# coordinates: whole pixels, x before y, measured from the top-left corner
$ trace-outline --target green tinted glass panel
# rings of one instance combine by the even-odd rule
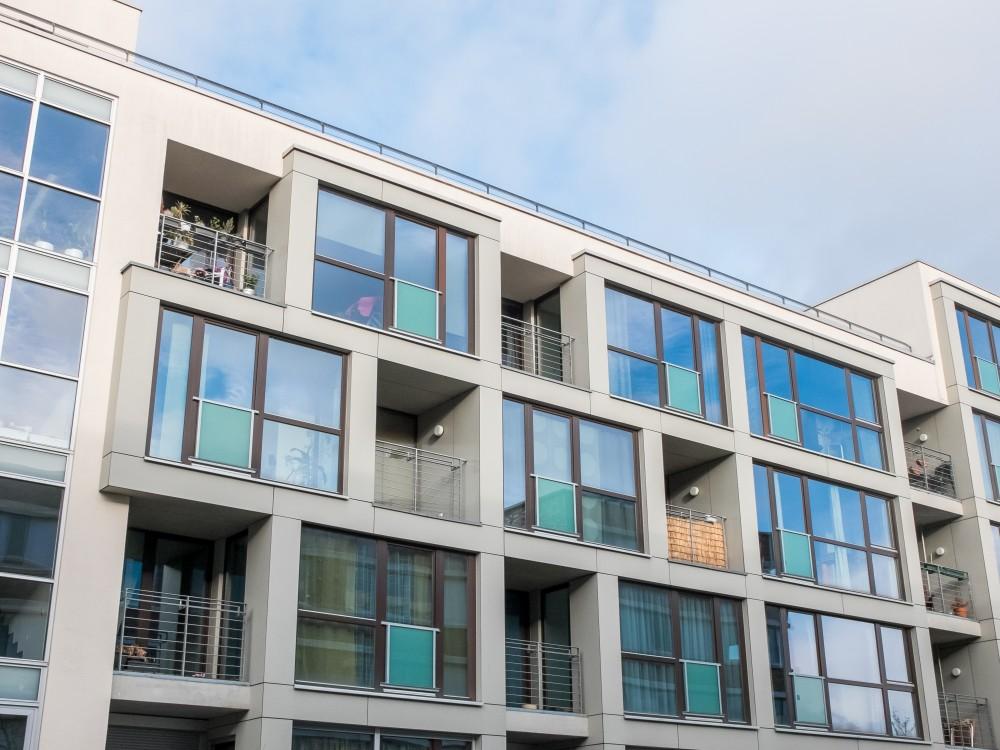
[[[795,442],[800,442],[797,415],[797,405],[793,402],[767,393],[770,422],[770,434],[776,437]]]
[[[976,360],[981,388],[996,395],[1000,395],[1000,373],[996,363],[976,357]]]
[[[395,306],[395,327],[400,330],[430,338],[438,339],[438,296],[436,292],[398,280],[394,283],[396,289]]]
[[[793,675],[793,682],[796,722],[823,725],[827,724],[826,706],[823,679],[819,677],[814,677],[798,675]]]
[[[197,458],[207,461],[234,466],[248,467],[251,435],[251,412],[239,409],[206,402],[202,402]]]
[[[813,578],[813,571],[811,547],[811,540],[808,535],[786,530],[780,530],[783,565],[783,572],[789,575],[807,578]]]
[[[537,527],[544,529],[566,533],[576,533],[575,504],[575,489],[572,484],[539,477],[536,481],[537,499]]]
[[[702,411],[699,377],[697,372],[666,363],[668,397],[668,406],[701,415]]]
[[[687,713],[707,715],[722,715],[721,704],[719,669],[719,665],[691,662],[684,662],[686,706]]]
[[[435,688],[434,679],[434,645],[436,632],[432,630],[401,625],[388,625],[387,683],[396,686],[431,689]]]

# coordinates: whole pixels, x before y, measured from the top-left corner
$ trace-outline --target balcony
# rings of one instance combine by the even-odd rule
[[[905,448],[909,482],[914,488],[952,498],[956,498],[951,455],[928,448],[922,444],[905,443]]]
[[[501,361],[504,366],[531,374],[571,384],[573,380],[573,365],[572,360],[573,338],[566,334],[508,316],[501,316]]]
[[[246,612],[244,603],[126,588],[122,595],[115,653],[115,670],[119,672],[213,680],[242,681],[244,672],[244,635],[246,623]]]
[[[939,695],[942,725],[945,743],[948,747],[996,749],[987,698],[944,693]]]
[[[506,698],[508,708],[539,711],[549,711],[579,714],[583,713],[580,654],[576,647],[506,638]]]
[[[669,504],[666,506],[667,516],[668,559],[724,569],[728,568],[725,526],[725,517],[709,514],[683,507]]]
[[[973,618],[969,578],[967,572],[925,562],[921,564],[926,608],[930,611],[969,619]]]
[[[257,297],[265,297],[268,257],[271,251],[265,246],[228,233],[219,228],[207,226],[170,215],[160,215],[157,239],[157,267],[207,284]]]
[[[466,505],[463,489],[465,460],[422,449],[380,440],[376,440],[376,476],[375,499],[376,504],[418,514],[453,520],[475,521],[475,516]]]

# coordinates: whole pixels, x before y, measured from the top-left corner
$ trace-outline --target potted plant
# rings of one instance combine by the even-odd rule
[[[193,230],[192,225],[185,219],[190,212],[190,207],[185,203],[178,199],[168,210],[168,214],[179,222],[178,226],[171,228],[167,233],[167,240],[172,244],[184,250],[189,248],[193,239]]]
[[[952,613],[957,616],[962,617],[968,617],[969,611],[969,601],[960,598],[956,598],[952,604]]]
[[[258,282],[258,276],[248,272],[243,275],[243,293],[252,296],[256,295],[256,289]]]

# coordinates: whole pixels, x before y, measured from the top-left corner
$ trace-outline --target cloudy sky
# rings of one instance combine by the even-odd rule
[[[1000,292],[1000,4],[992,0],[754,0],[629,0],[355,1],[330,0],[141,0],[144,12],[139,51],[457,169],[661,247],[811,302],[919,257]]]

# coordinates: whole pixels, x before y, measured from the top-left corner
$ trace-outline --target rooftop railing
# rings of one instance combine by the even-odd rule
[[[464,494],[464,480],[465,460],[418,448],[377,440],[376,445],[376,476],[375,499],[376,504],[419,514],[454,520],[475,521],[478,516],[466,502]]]
[[[562,382],[571,383],[573,366],[572,360],[573,338],[563,333],[503,315],[501,322],[501,361],[504,366]]]
[[[668,557],[672,560],[677,560],[721,568],[728,568],[725,531],[725,518],[719,515],[709,514],[683,507],[668,504],[666,508],[667,516]]]
[[[160,215],[157,239],[157,267],[205,283],[253,296],[263,297],[265,292],[269,247],[197,223],[167,215]]]
[[[912,487],[933,493],[955,498],[956,494],[951,455],[931,449],[920,443],[905,443],[906,458],[909,482]]]
[[[987,699],[978,697],[944,693],[939,695],[942,725],[945,744],[950,747],[965,748],[982,748],[988,750],[995,750],[996,747]]]
[[[535,641],[529,641],[507,638],[506,643],[506,686],[507,706],[520,709],[577,713],[583,713],[580,654],[578,648]]]
[[[931,611],[966,618],[973,618],[971,597],[971,589],[968,573],[959,570],[924,562],[921,566],[925,597],[926,608]]]
[[[238,681],[243,679],[246,612],[245,603],[127,588],[122,592],[114,668],[119,671],[192,678]]]

